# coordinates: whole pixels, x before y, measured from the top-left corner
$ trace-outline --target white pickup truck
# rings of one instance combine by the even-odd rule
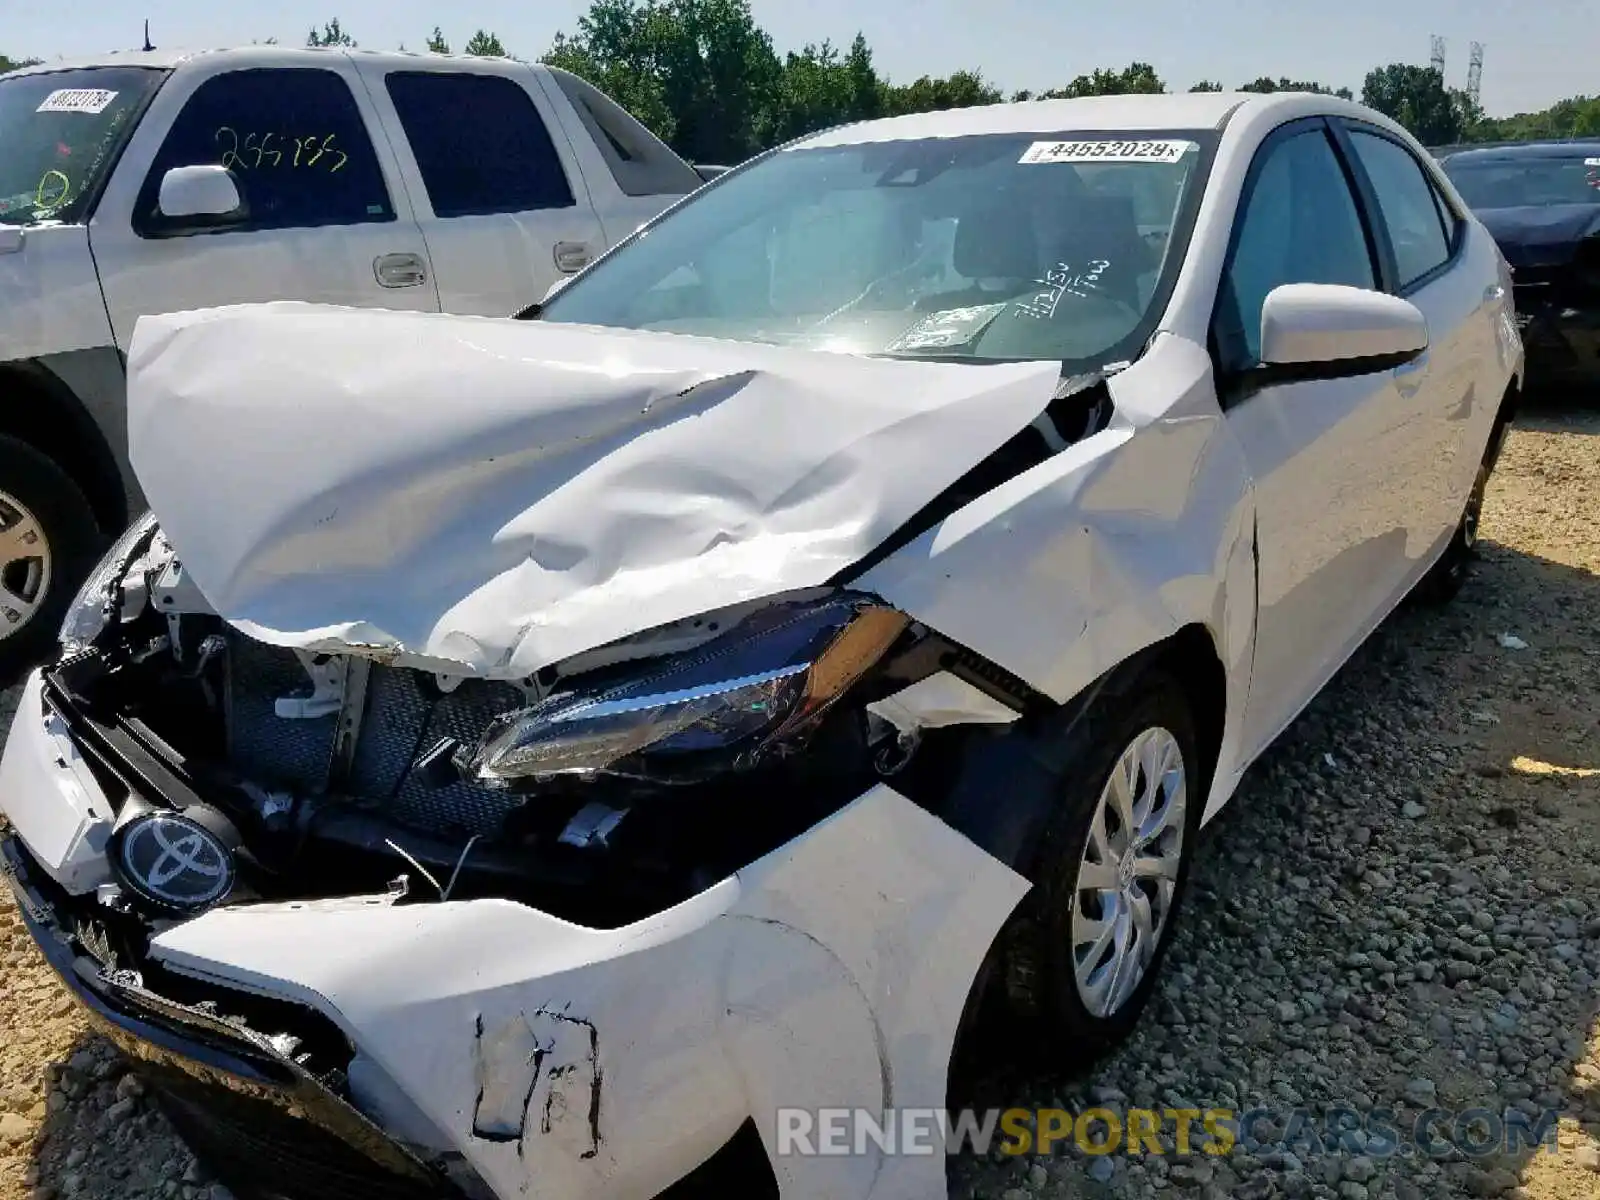
[[[60,616],[102,547],[143,504],[127,465],[123,358],[137,318],[145,314],[287,298],[369,307],[503,316],[530,303],[701,182],[700,175],[605,95],[569,73],[505,59],[262,47],[218,51],[116,53],[91,61],[40,66],[0,77],[0,677],[51,647]]]

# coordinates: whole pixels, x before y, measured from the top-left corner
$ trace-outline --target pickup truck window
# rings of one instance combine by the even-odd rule
[[[446,218],[561,208],[575,205],[574,195],[548,130],[526,91],[513,80],[503,76],[421,71],[388,73],[385,82],[418,165],[435,217]]]
[[[173,167],[218,163],[232,171],[244,203],[245,217],[220,228],[253,230],[394,221],[395,214],[366,125],[345,81],[336,73],[320,69],[243,69],[202,82],[179,114],[146,179],[135,210],[134,227],[142,236],[170,236],[195,232],[188,221],[176,225],[161,216],[157,204],[161,179]]]
[[[25,224],[46,219],[78,224],[88,218],[92,204],[150,98],[165,78],[168,72],[144,68],[92,68],[0,77],[0,223]]]
[[[606,162],[621,191],[630,196],[687,194],[694,191],[704,182],[694,170],[675,155],[628,112],[586,81],[561,69],[551,67],[548,72],[566,96]]]

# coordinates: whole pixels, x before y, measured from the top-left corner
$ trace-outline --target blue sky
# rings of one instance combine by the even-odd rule
[[[1319,80],[1357,89],[1370,66],[1393,61],[1427,62],[1432,33],[1448,38],[1447,81],[1464,85],[1470,41],[1486,43],[1483,102],[1491,116],[1536,109],[1573,94],[1600,94],[1600,11],[1595,0],[1336,0],[781,0],[753,0],[754,11],[781,51],[826,38],[846,43],[858,29],[867,35],[881,68],[897,81],[974,66],[1004,88],[1047,88],[1098,66],[1121,66],[1134,59],[1150,60],[1171,87],[1184,87],[1201,78],[1218,78],[1230,87],[1263,73]],[[364,47],[418,47],[436,23],[458,48],[478,25],[496,31],[512,53],[531,58],[546,49],[557,29],[572,29],[587,0],[283,0],[266,7],[212,0],[79,0],[67,5],[0,0],[0,53],[54,58],[137,45],[143,17],[151,17],[153,40],[165,46],[229,46],[271,36],[297,45],[309,26],[336,15]]]

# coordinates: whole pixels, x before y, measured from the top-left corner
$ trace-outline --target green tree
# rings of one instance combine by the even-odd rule
[[[1545,110],[1518,114],[1504,118],[1481,117],[1466,129],[1464,138],[1473,141],[1506,141],[1600,136],[1600,96],[1593,97],[1580,95],[1560,101]]]
[[[884,115],[897,115],[1000,103],[1003,99],[1003,92],[985,81],[980,72],[963,70],[941,78],[924,76],[905,86],[885,85],[883,107]]]
[[[1208,80],[1203,80],[1193,85],[1189,90],[1190,93],[1219,93],[1224,90],[1223,85],[1219,82]]]
[[[806,46],[800,53],[787,53],[772,106],[759,130],[763,144],[774,145],[831,126],[874,117],[882,113],[885,98],[884,85],[876,71],[864,37],[858,33],[848,53],[842,56],[830,42]]]
[[[1064,87],[1043,93],[1041,99],[1070,98],[1101,95],[1160,94],[1167,90],[1151,64],[1135,62],[1121,70],[1098,68],[1088,75],[1079,75]]]
[[[1445,87],[1441,73],[1430,67],[1397,63],[1375,69],[1367,75],[1362,91],[1362,102],[1397,121],[1426,145],[1446,145],[1460,141],[1464,130],[1464,116],[1458,104]]]
[[[448,54],[452,51],[439,26],[436,26],[426,42],[426,49],[433,53]]]
[[[1240,87],[1240,91],[1266,94],[1293,91],[1337,96],[1344,99],[1354,99],[1352,91],[1347,88],[1334,89],[1320,83],[1309,81],[1295,81],[1283,76],[1275,80],[1269,77],[1261,77]]]
[[[685,157],[702,162],[737,162],[763,147],[780,91],[783,68],[766,33],[756,25],[747,0],[595,0],[572,35],[559,35],[543,61],[583,76],[617,100]]]
[[[35,58],[26,58],[18,60],[13,60],[4,55],[0,55],[0,74],[25,67],[37,65],[43,60]]]
[[[507,52],[497,35],[479,28],[463,47],[466,55],[492,57],[508,57]]]
[[[314,27],[309,31],[306,43],[307,47],[340,47],[353,48],[358,44],[342,29],[339,19],[336,17],[324,25],[321,34]]]

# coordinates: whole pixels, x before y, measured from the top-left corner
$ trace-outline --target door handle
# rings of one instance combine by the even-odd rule
[[[386,288],[402,288],[419,286],[425,283],[427,278],[426,264],[420,255],[413,253],[391,253],[375,257],[373,264],[374,277],[380,286]]]
[[[553,248],[553,258],[555,266],[564,274],[574,274],[590,262],[591,250],[587,243],[571,241],[558,241]]]

